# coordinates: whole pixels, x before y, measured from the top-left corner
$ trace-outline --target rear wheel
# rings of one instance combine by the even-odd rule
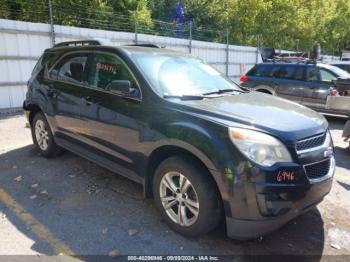
[[[32,136],[34,143],[37,147],[42,155],[46,157],[52,157],[57,155],[62,151],[60,147],[55,144],[52,133],[49,125],[43,113],[39,112],[34,116],[34,118],[31,127]]]
[[[194,236],[206,233],[215,228],[222,217],[222,209],[221,202],[216,185],[205,169],[184,160],[183,158],[176,156],[167,159],[160,164],[155,173],[153,188],[155,203],[166,223],[174,230],[186,236]]]

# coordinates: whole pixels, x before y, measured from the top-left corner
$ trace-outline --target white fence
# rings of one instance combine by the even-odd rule
[[[45,49],[51,47],[51,43],[50,24],[34,23],[0,19],[0,109],[16,108],[21,107],[25,96],[26,88],[26,83],[36,62]],[[56,43],[64,41],[69,41],[83,39],[93,39],[104,40],[111,45],[119,45],[137,42],[142,43],[152,43],[172,49],[188,53],[201,58],[212,65],[235,81],[237,81],[241,75],[256,63],[261,61],[261,57],[256,47],[237,46],[207,42],[166,37],[150,35],[89,29],[55,25],[55,33]]]

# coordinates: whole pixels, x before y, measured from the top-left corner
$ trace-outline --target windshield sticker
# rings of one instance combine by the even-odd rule
[[[220,75],[221,74],[212,67],[206,64],[202,64],[200,65],[201,69],[202,69],[207,73],[211,75],[216,76]]]
[[[101,63],[97,63],[96,66],[97,69],[105,71],[113,74],[116,75],[117,71],[115,66],[110,64]]]

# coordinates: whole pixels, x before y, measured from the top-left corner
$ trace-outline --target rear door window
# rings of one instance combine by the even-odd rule
[[[51,79],[61,81],[77,84],[86,84],[85,69],[86,64],[89,54],[85,53],[75,53],[65,57],[50,71],[49,75]]]
[[[274,73],[274,76],[277,78],[286,79],[290,79],[290,80],[294,79],[295,72],[297,67],[295,66],[280,66],[278,70]]]
[[[308,67],[307,66],[306,73],[306,80],[310,82],[319,82],[320,80],[320,73],[319,68],[312,66]]]

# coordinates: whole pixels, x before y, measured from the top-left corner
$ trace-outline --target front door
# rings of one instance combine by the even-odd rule
[[[279,70],[275,72],[275,76],[277,80],[278,84],[276,88],[276,92],[277,96],[296,102],[300,103],[302,99],[303,94],[304,82],[304,67],[297,65],[282,65]]]
[[[326,69],[313,66],[308,66],[306,70],[306,83],[303,96],[302,104],[311,107],[315,109],[325,109],[326,105],[327,97],[329,93],[329,89],[332,85],[332,81],[337,78],[333,73]]]

